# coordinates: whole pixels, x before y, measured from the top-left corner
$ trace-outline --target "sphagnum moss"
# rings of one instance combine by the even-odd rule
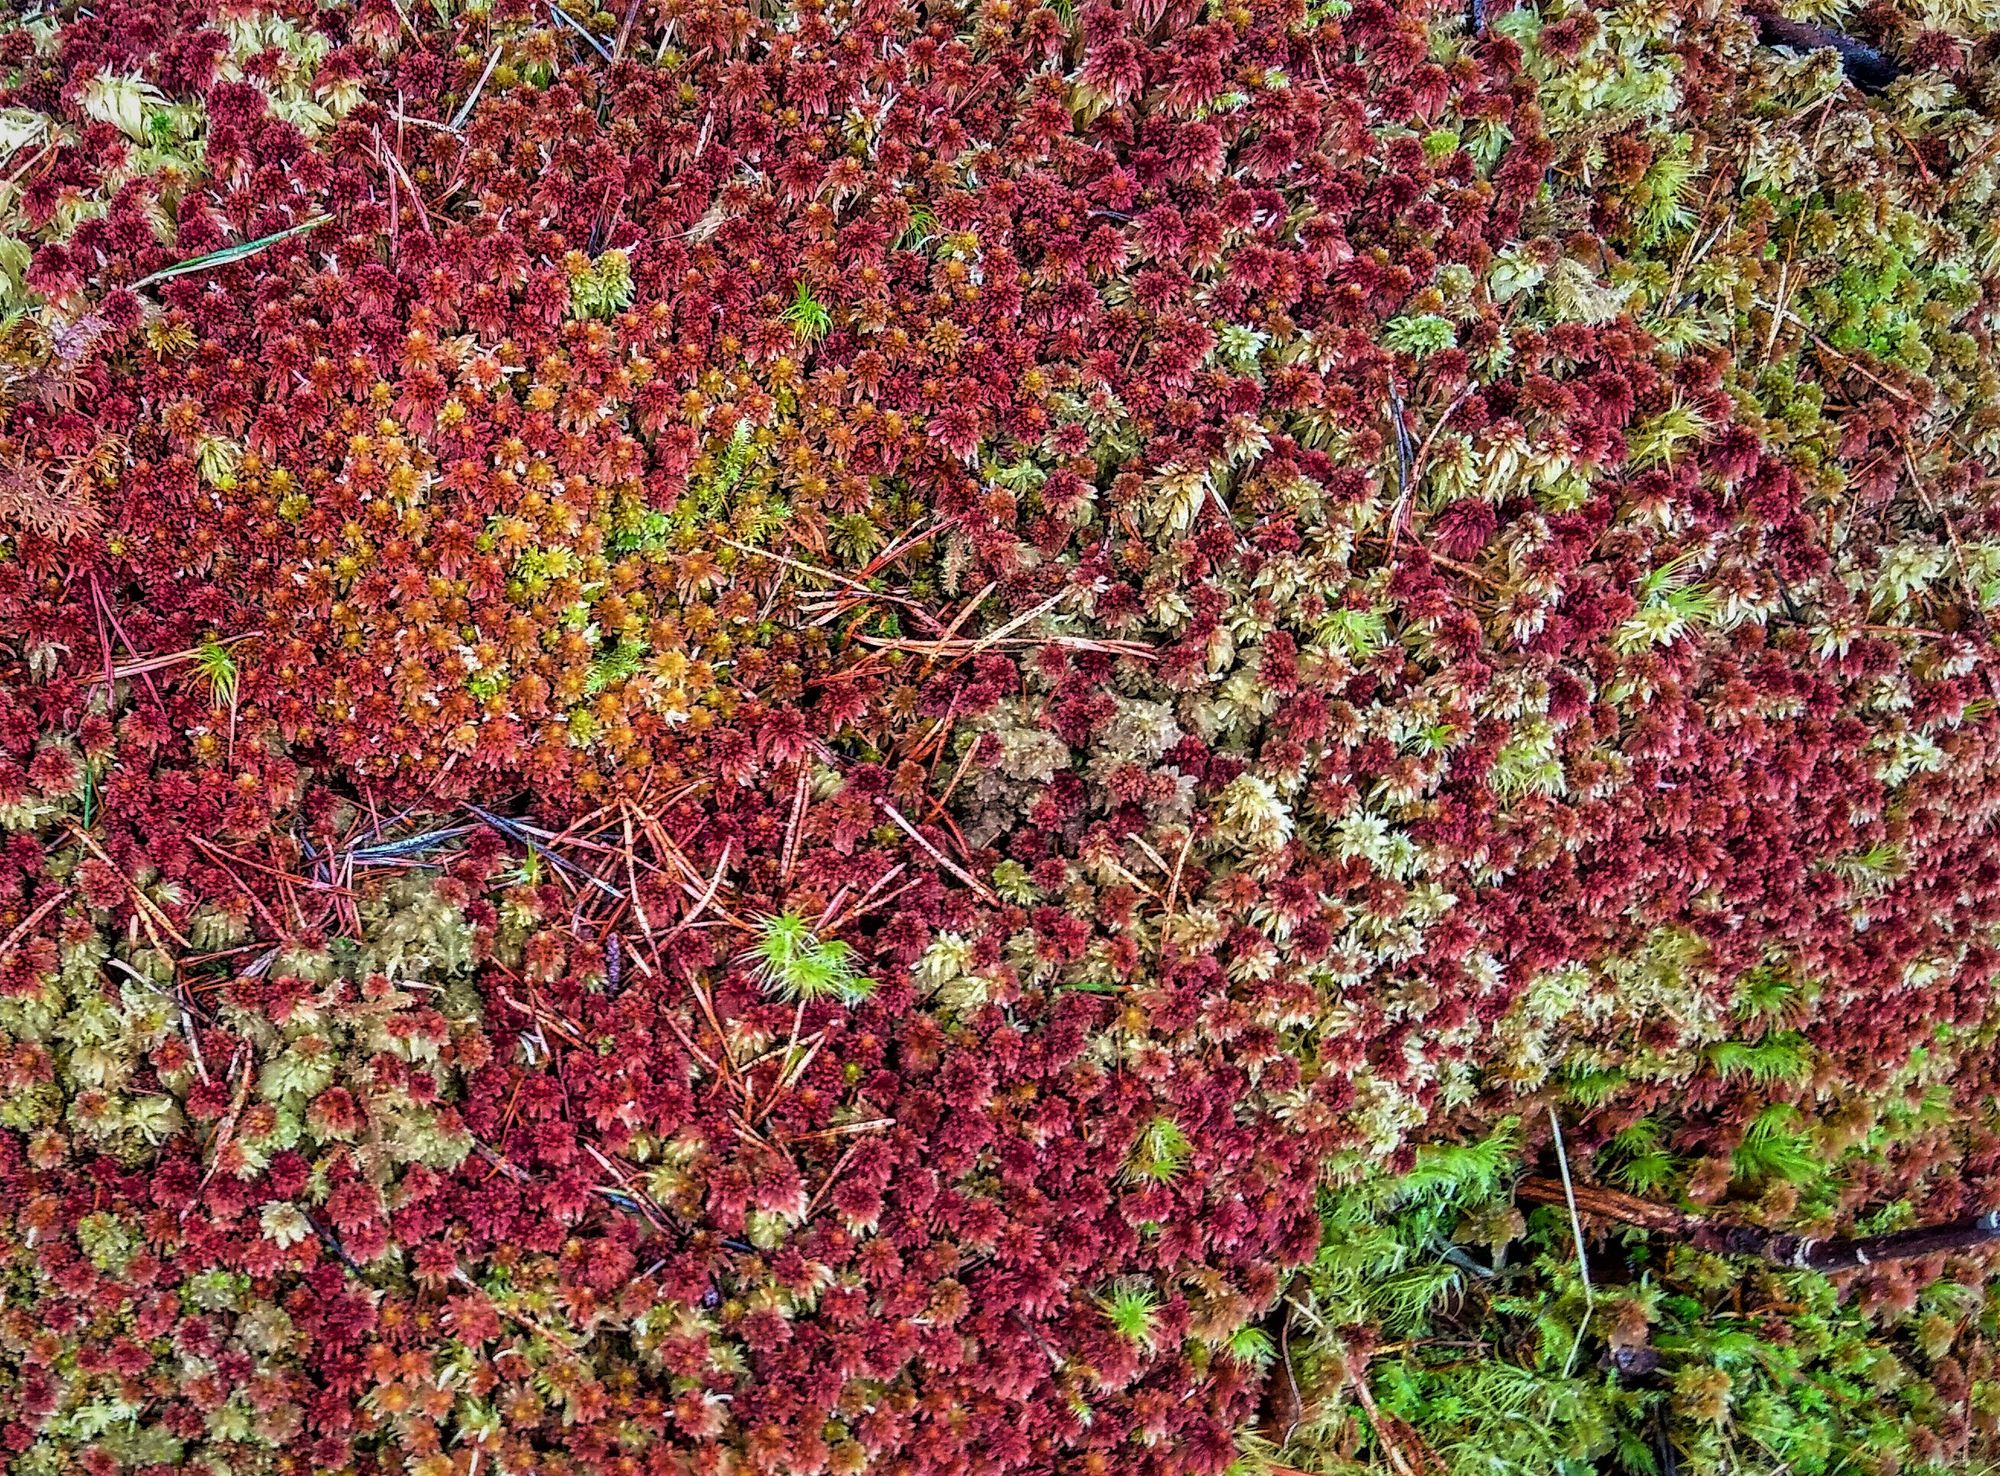
[[[0,1444],[20,1470],[1218,1472],[1237,1460],[1387,1472],[1966,1469],[1993,1438],[1984,1266],[1935,1254],[1828,1276],[1730,1262],[1660,1227],[1828,1238],[1968,1222],[1992,1205],[1995,483],[1995,42],[1966,5],[1771,14],[1651,3],[728,6],[342,3],[265,9],[116,1],[12,17],[0,30],[0,691]],[[1549,1198],[1542,1129],[1555,1115],[1574,1214]]]

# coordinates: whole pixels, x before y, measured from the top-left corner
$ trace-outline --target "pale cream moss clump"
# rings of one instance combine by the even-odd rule
[[[27,1136],[36,1161],[51,1169],[75,1155],[103,1152],[140,1165],[188,1123],[183,1104],[198,1085],[222,1090],[235,1105],[208,1134],[203,1153],[212,1171],[253,1178],[280,1152],[296,1148],[323,1169],[330,1151],[350,1152],[366,1181],[388,1190],[412,1164],[444,1172],[462,1161],[472,1144],[450,1103],[459,1071],[486,1058],[477,998],[471,983],[470,929],[459,911],[439,897],[428,877],[413,876],[395,882],[361,909],[368,945],[341,944],[335,951],[272,948],[260,964],[287,994],[283,1010],[248,1009],[210,991],[194,992],[167,953],[98,931],[60,949],[57,964],[32,992],[0,997],[0,1034],[43,1058],[41,1071],[18,1073],[0,1100],[0,1126]],[[207,1060],[200,1050],[197,1030],[224,1026],[240,1048],[230,1059]],[[207,940],[236,931],[225,916],[204,911],[193,926]],[[406,1071],[379,1072],[376,1062],[387,1058],[429,1075],[432,1085],[418,1098]],[[280,1238],[297,1232],[294,1218],[280,1213],[267,1228]],[[325,1180],[315,1177],[307,1197],[326,1194]]]
[[[1699,940],[1681,929],[1658,929],[1633,953],[1591,965],[1576,961],[1533,977],[1495,1030],[1484,1075],[1488,1082],[1528,1095],[1544,1088],[1552,1072],[1588,1070],[1592,1062],[1616,1062],[1627,1079],[1636,1082],[1684,1081],[1699,1065],[1701,1048],[1733,1035],[1728,983],[1716,979],[1702,967],[1707,952]],[[1653,1022],[1671,1022],[1673,1041],[1649,1046],[1639,1041],[1641,1028]]]
[[[94,934],[87,942],[61,948],[59,964],[33,993],[0,997],[0,1034],[40,1059],[40,1070],[15,1072],[0,1097],[0,1127],[26,1137],[30,1159],[44,1166],[59,1164],[71,1154],[105,1153],[133,1165],[144,1161],[186,1125],[170,1078],[162,1078],[162,1088],[144,1085],[153,1051],[182,1034],[181,1006],[169,991],[172,972],[170,961],[153,949],[137,949],[125,958],[115,957],[106,941]]]

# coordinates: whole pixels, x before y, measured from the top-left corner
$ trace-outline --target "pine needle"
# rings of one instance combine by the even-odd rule
[[[453,132],[461,130],[469,118],[500,58],[503,48],[502,44],[496,43],[477,82],[448,125]]]
[[[1552,1104],[1549,1111],[1562,1181],[1578,1260],[1585,1300],[1585,1314],[1579,1326],[1564,1368],[1564,1378],[1570,1377],[1594,1311],[1594,1297],[1580,1219],[1559,1119]]]
[[[567,25],[593,48],[605,62],[610,63],[614,60],[612,55],[595,36],[578,21],[551,0],[547,7],[553,16]]]

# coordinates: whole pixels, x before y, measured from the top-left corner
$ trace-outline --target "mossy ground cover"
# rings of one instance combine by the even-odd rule
[[[20,1473],[1333,1473],[1873,1473],[1981,1471],[1997,1455],[1991,1212],[2000,1207],[1999,790],[2000,38],[1979,4],[1385,4],[1385,0],[735,4],[732,0],[108,0],[9,7],[0,30],[0,1453]]]

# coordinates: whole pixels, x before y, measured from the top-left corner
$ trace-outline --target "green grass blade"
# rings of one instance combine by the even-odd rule
[[[247,259],[282,241],[318,228],[332,219],[330,214],[320,214],[288,229],[247,242],[200,255],[153,273],[131,284],[131,290],[135,291],[172,278],[224,266]]]

